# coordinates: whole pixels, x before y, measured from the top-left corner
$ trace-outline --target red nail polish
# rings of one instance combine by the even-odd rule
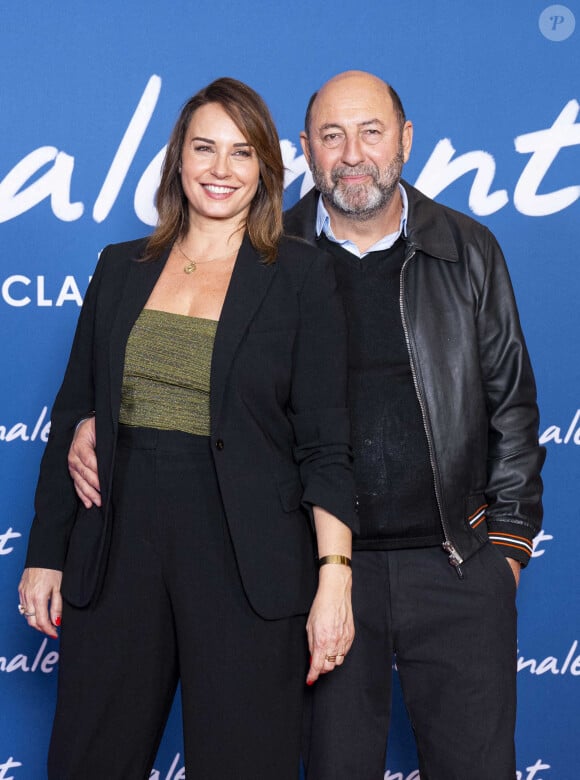
[[[55,619],[54,623],[58,628],[61,624],[61,616],[57,616]]]
[[[312,686],[314,683],[314,681],[307,681],[307,685],[310,686]]]

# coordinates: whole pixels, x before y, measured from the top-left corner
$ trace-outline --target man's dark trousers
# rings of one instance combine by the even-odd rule
[[[506,559],[490,542],[463,564],[461,579],[440,547],[386,551],[355,551],[353,558],[353,603],[356,631],[355,642],[342,667],[316,681],[307,710],[305,757],[308,780],[383,780],[387,738],[391,710],[392,660],[395,656],[403,694],[417,742],[421,780],[515,780],[514,734],[516,699],[517,640],[516,635],[515,579]]]

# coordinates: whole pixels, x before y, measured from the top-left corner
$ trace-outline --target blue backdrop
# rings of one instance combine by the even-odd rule
[[[61,379],[79,307],[99,251],[105,244],[146,234],[154,220],[153,199],[163,148],[182,101],[216,76],[230,75],[248,82],[266,98],[278,123],[287,169],[286,206],[310,186],[298,140],[309,94],[334,73],[351,68],[371,70],[397,87],[415,127],[415,145],[404,175],[428,194],[485,222],[499,238],[508,260],[538,381],[543,443],[547,443],[545,524],[520,588],[518,764],[520,780],[578,780],[580,658],[578,541],[580,436],[578,220],[580,208],[580,26],[580,1],[554,6],[535,0],[478,0],[464,5],[448,0],[296,2],[142,2],[48,3],[3,3],[0,37],[0,327],[0,780],[38,780],[45,776],[44,761],[55,694],[58,643],[30,630],[18,614],[16,588],[23,562],[38,466],[46,437],[50,405]],[[417,757],[398,692],[385,779],[417,780]],[[176,780],[184,777],[179,718],[175,708],[151,778]]]

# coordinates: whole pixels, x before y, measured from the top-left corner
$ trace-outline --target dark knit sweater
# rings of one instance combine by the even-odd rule
[[[415,390],[401,318],[399,302],[399,279],[404,257],[404,240],[399,238],[391,249],[371,253],[360,259],[322,235],[318,244],[336,258],[336,273],[346,308],[349,328],[349,395],[353,432],[354,469],[357,488],[360,533],[353,541],[354,549],[389,549],[437,545],[443,538],[423,421]]]

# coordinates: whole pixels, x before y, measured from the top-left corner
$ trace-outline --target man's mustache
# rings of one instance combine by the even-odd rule
[[[379,176],[379,171],[376,166],[369,164],[360,164],[362,165],[351,167],[353,166],[342,166],[334,168],[331,174],[331,178],[334,184],[336,184],[344,177],[366,175],[371,176],[375,182]]]

